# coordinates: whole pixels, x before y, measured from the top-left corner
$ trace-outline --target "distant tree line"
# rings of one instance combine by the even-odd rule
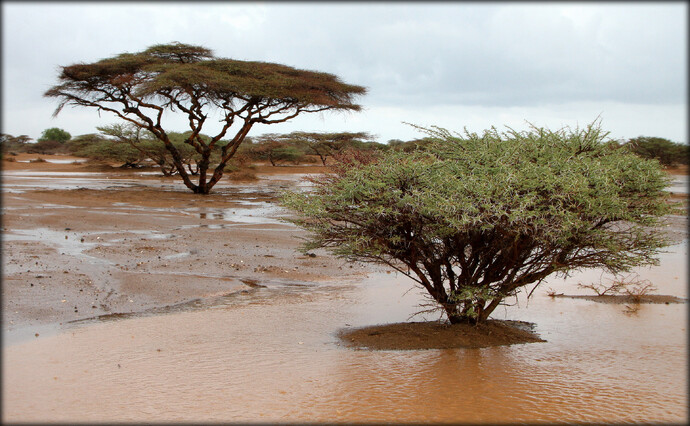
[[[98,133],[80,135],[73,138],[67,131],[59,128],[46,129],[35,143],[28,135],[13,136],[5,133],[0,136],[3,158],[15,153],[56,154],[67,154],[110,163],[119,163],[120,167],[129,168],[157,165],[165,176],[169,176],[178,173],[171,154],[150,132],[128,123],[97,127]],[[248,135],[237,151],[236,158],[227,165],[227,171],[231,171],[250,162],[266,162],[274,166],[320,163],[325,166],[330,164],[328,158],[350,151],[361,151],[371,153],[390,151],[412,152],[427,147],[432,138],[421,138],[409,140],[392,139],[384,143],[377,142],[373,136],[365,132],[310,132],[296,131],[284,134],[268,133],[252,137]],[[656,159],[665,167],[688,165],[690,156],[690,146],[657,137],[640,136],[626,141],[611,142],[620,146],[624,146],[643,158]],[[199,173],[199,163],[202,159],[201,155],[184,141],[189,137],[189,132],[169,132],[171,142],[177,149],[188,174],[195,175]],[[210,158],[211,164],[218,164],[224,146],[231,141],[221,139],[213,148]],[[200,134],[203,140],[210,141],[210,136]]]
[[[667,167],[679,165],[680,164],[687,165],[690,154],[690,147],[688,144],[676,143],[664,138],[640,136],[623,143],[628,145],[633,152],[644,158],[653,158],[658,160],[662,165]]]
[[[58,128],[50,128],[43,131],[42,134],[35,143],[28,135],[13,136],[8,134],[0,134],[0,140],[3,157],[8,154],[12,153],[21,152],[41,154],[66,154],[70,153],[65,144],[65,143],[71,139],[71,134],[62,129]]]

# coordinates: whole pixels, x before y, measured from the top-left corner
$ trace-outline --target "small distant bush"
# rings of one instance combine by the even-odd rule
[[[239,165],[236,164],[231,162],[228,162],[225,166],[223,170],[229,173],[236,172],[240,169]]]
[[[243,171],[250,170],[256,170],[257,168],[256,164],[251,164],[251,157],[244,155],[236,155],[235,158],[231,159],[225,166],[223,170],[230,173]]]
[[[649,280],[642,280],[637,276],[628,276],[626,277],[618,277],[610,281],[610,284],[598,283],[586,284],[578,283],[579,288],[591,290],[598,296],[619,295],[626,295],[630,297],[634,303],[639,303],[643,297],[657,290]]]
[[[255,173],[248,170],[242,170],[238,171],[235,171],[228,173],[228,179],[234,181],[250,181],[257,180],[258,178]]]
[[[632,284],[632,286],[625,288],[625,294],[631,298],[633,303],[640,303],[643,297],[657,290],[657,288],[650,283],[647,279],[642,281],[638,281]]]
[[[54,140],[40,140],[35,143],[27,144],[26,151],[27,153],[42,154],[47,155],[60,153],[64,153],[68,152],[67,145],[62,142]]]
[[[305,155],[301,160],[302,163],[309,164],[316,164],[320,161],[317,157],[309,155]]]
[[[37,158],[29,160],[30,163],[45,163],[48,162],[44,159],[40,157],[37,157]]]

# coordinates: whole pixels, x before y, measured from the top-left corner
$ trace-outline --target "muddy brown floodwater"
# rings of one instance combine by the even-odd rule
[[[47,208],[46,212],[78,211],[87,227],[79,231],[93,244],[82,252],[55,241],[63,236],[44,231],[43,237],[54,241],[41,248],[30,229],[51,227],[22,210],[23,202],[52,198],[21,179],[13,180],[7,171],[3,193],[21,196],[23,201],[5,197],[3,255],[9,246],[14,252],[3,263],[3,285],[3,295],[31,277],[11,260],[26,260],[14,251],[41,252],[48,264],[53,249],[67,254],[51,256],[72,261],[77,272],[94,278],[95,286],[113,292],[109,313],[99,307],[97,315],[55,311],[33,316],[18,309],[26,293],[15,291],[16,312],[4,312],[2,421],[9,422],[221,421],[344,422],[685,422],[687,418],[687,304],[644,304],[631,311],[624,306],[579,299],[549,298],[547,289],[570,294],[585,294],[576,283],[601,279],[598,271],[588,271],[544,283],[528,301],[523,296],[495,312],[494,318],[532,322],[544,342],[477,349],[382,351],[348,348],[336,337],[340,329],[407,321],[423,297],[408,278],[381,270],[352,268],[323,254],[298,260],[292,243],[278,241],[270,248],[271,258],[254,259],[247,255],[246,262],[264,262],[260,271],[206,265],[207,273],[182,274],[184,265],[194,270],[188,255],[173,256],[190,251],[180,239],[175,240],[179,250],[175,253],[164,238],[134,233],[138,244],[159,248],[168,265],[147,264],[150,277],[167,267],[168,279],[177,286],[189,285],[205,297],[150,295],[147,303],[117,301],[117,295],[137,298],[139,286],[132,284],[139,272],[121,269],[126,261],[113,240],[100,253],[94,236],[110,236],[94,226],[93,200],[63,200],[74,208]],[[244,206],[258,209],[247,222],[217,216],[212,223],[192,209],[154,227],[135,214],[130,231],[146,228],[160,235],[184,233],[193,224],[218,225],[208,232],[243,237],[242,229],[254,227],[258,245],[267,244],[261,236],[270,224],[282,234],[300,235],[296,228],[271,222],[282,214],[269,199],[265,204]],[[660,293],[687,299],[687,237],[682,238],[662,256],[660,266],[635,270],[641,278],[652,281]],[[257,182],[243,184],[249,194],[261,193],[280,177],[265,175]],[[303,270],[301,275],[285,274],[289,258]],[[66,178],[50,187],[95,184],[81,182],[75,185]],[[232,200],[238,207],[243,196],[233,191]],[[41,274],[60,274],[46,266]],[[185,210],[171,207],[163,216]],[[242,246],[219,247],[242,252]],[[129,202],[143,209],[144,200]],[[220,215],[225,207],[206,211]],[[26,222],[12,215],[26,214]],[[438,319],[433,315],[413,320]],[[38,337],[27,333],[41,329]],[[10,316],[16,327],[6,325]],[[61,324],[40,318],[56,318]]]

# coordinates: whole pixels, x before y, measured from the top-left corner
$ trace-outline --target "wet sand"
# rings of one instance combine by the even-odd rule
[[[320,252],[305,255],[297,252],[303,232],[279,218],[286,213],[274,204],[280,191],[298,184],[300,175],[293,172],[321,172],[319,167],[288,168],[278,167],[264,171],[262,182],[247,184],[220,183],[213,194],[206,196],[191,194],[175,177],[163,178],[150,171],[125,170],[101,168],[101,172],[86,172],[90,165],[15,162],[3,175],[3,293],[4,331],[27,330],[34,326],[64,323],[114,313],[123,314],[146,311],[190,302],[194,300],[252,290],[255,282],[271,285],[362,275],[362,266],[353,266]],[[284,176],[274,174],[287,171],[293,174]],[[71,189],[56,189],[64,185]]]
[[[3,421],[293,421],[394,422],[637,421],[678,422],[687,419],[686,304],[646,305],[632,313],[619,306],[574,299],[551,299],[545,289],[576,295],[576,282],[601,279],[596,270],[548,282],[528,301],[522,298],[495,312],[496,319],[530,322],[544,342],[479,349],[376,351],[352,349],[338,337],[345,331],[380,324],[408,323],[423,298],[408,279],[378,269],[345,263],[320,251],[306,256],[295,251],[303,231],[278,220],[284,212],[273,204],[278,191],[299,185],[299,176],[321,168],[258,168],[258,182],[223,182],[210,197],[192,195],[174,178],[67,163],[8,163],[3,176]],[[663,293],[687,299],[687,217],[671,217],[665,230],[679,242],[657,267],[638,271]]]

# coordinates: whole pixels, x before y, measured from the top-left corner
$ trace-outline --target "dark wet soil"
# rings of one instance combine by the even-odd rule
[[[349,347],[374,350],[408,350],[433,349],[478,348],[538,342],[546,342],[532,331],[532,324],[519,321],[489,320],[485,323],[476,325],[464,324],[446,324],[438,322],[418,322],[398,323],[372,326],[354,329],[342,329],[337,336]]]

